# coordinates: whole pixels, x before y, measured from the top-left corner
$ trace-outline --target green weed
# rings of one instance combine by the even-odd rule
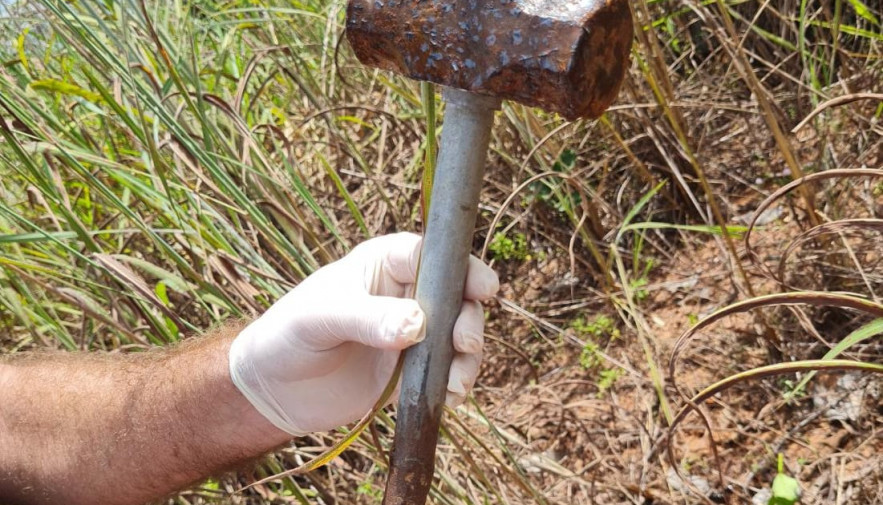
[[[517,233],[511,234],[512,238],[501,232],[497,232],[491,241],[488,248],[491,253],[493,258],[499,260],[517,260],[522,261],[532,259],[532,255],[527,242],[527,237],[522,233]]]
[[[585,341],[579,357],[579,362],[581,367],[586,370],[593,369],[603,363],[603,358],[599,352],[601,349],[601,342],[608,342],[616,339],[620,337],[620,331],[615,325],[615,321],[611,318],[605,315],[599,315],[592,319],[587,319],[584,317],[580,317],[571,322],[570,326],[577,334],[579,338]],[[610,380],[611,385],[615,377]]]

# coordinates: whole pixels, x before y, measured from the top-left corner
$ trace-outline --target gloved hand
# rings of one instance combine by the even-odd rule
[[[418,235],[401,233],[367,240],[342,259],[318,270],[272,306],[267,312],[244,329],[233,342],[229,353],[230,371],[233,382],[256,409],[277,427],[294,435],[330,430],[359,419],[370,410],[389,381],[401,351],[424,338],[424,314],[415,300],[405,297],[413,294],[421,241]],[[494,271],[474,257],[470,258],[463,305],[454,328],[453,340],[456,353],[451,367],[447,400],[450,406],[461,403],[476,381],[482,353],[484,318],[480,301],[490,299],[500,287]]]

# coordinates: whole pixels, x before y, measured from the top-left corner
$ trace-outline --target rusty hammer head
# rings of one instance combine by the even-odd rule
[[[433,82],[451,87],[512,100],[556,112],[569,119],[599,116],[613,102],[627,69],[632,36],[632,20],[627,0],[349,0],[347,16],[347,36],[357,56],[364,64],[399,73],[411,78]]]

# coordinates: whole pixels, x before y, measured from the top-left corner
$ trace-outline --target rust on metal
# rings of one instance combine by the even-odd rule
[[[628,67],[633,28],[628,0],[350,0],[347,15],[347,36],[358,58],[366,65],[396,72],[417,80],[424,80],[477,93],[508,99],[556,112],[569,119],[599,116],[614,100]]]
[[[420,505],[429,493],[434,473],[435,460],[434,456],[439,434],[441,405],[433,409],[424,404],[414,409],[417,417],[399,415],[396,425],[396,442],[393,449],[385,493],[382,505]]]

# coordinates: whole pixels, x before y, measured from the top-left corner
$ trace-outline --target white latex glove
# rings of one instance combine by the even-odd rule
[[[424,314],[415,300],[405,298],[413,293],[421,241],[418,235],[401,233],[376,238],[363,243],[342,259],[318,270],[272,306],[267,312],[244,329],[232,343],[229,355],[231,377],[234,383],[255,408],[277,427],[294,435],[330,430],[359,419],[371,409],[390,379],[401,351],[424,338]],[[447,400],[450,406],[461,403],[477,378],[482,353],[484,318],[480,301],[490,299],[500,287],[494,271],[474,257],[470,257],[463,304],[453,332],[455,356],[451,367]]]

